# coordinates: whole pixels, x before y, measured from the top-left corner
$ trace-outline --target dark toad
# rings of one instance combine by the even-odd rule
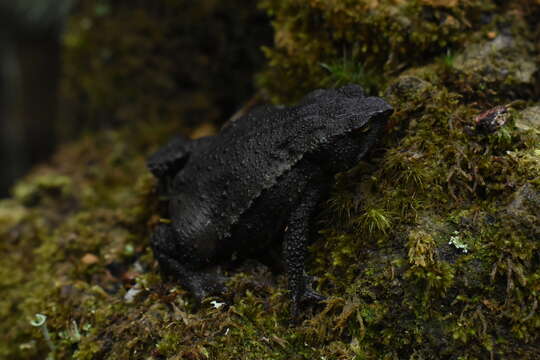
[[[303,300],[319,300],[323,297],[311,289],[304,267],[310,222],[318,203],[327,197],[335,174],[349,169],[359,161],[380,137],[393,108],[378,97],[366,97],[359,86],[349,85],[339,89],[317,90],[307,95],[298,105],[291,107],[264,106],[256,109],[225,127],[215,136],[192,140],[176,137],[148,159],[149,168],[165,187],[168,195],[171,224],[159,224],[151,237],[151,246],[163,272],[176,278],[198,298],[223,291],[225,278],[210,270],[213,265],[231,258],[233,253],[249,256],[255,254],[270,254],[281,242],[293,309]]]

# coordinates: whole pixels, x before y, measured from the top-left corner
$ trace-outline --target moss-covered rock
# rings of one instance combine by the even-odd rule
[[[279,100],[289,102],[299,97],[309,89],[350,80],[351,75],[356,74],[354,79],[376,92],[389,77],[412,65],[418,65],[437,55],[444,56],[454,48],[458,48],[469,35],[488,21],[496,8],[492,1],[398,1],[394,0],[376,1],[322,1],[318,0],[292,1],[262,0],[261,4],[274,18],[274,26],[276,30],[275,47],[264,49],[270,63],[267,72],[261,75],[260,82]]]
[[[276,47],[266,50],[271,59],[261,83],[273,98],[289,101],[316,85],[361,81],[384,94],[396,110],[383,141],[364,162],[337,177],[332,197],[321,207],[309,272],[316,277],[317,289],[330,297],[323,305],[305,310],[298,323],[291,323],[284,277],[253,260],[232,271],[228,294],[196,304],[181,287],[161,279],[146,238],[159,219],[159,202],[154,191],[154,181],[144,168],[144,157],[170,134],[185,127],[174,120],[191,115],[189,109],[156,125],[137,121],[117,131],[98,132],[62,149],[50,164],[39,168],[16,187],[16,197],[0,202],[0,251],[6,255],[0,265],[0,358],[22,359],[47,357],[85,359],[469,359],[502,358],[537,359],[540,355],[540,217],[540,129],[538,125],[538,45],[533,40],[540,27],[533,19],[540,14],[540,6],[530,1],[511,2],[429,1],[263,1],[262,6],[275,16]],[[489,134],[476,131],[476,117],[499,104],[509,111],[504,125]],[[30,326],[37,314],[45,314],[50,343],[45,340],[42,329]],[[502,38],[505,46],[492,48]]]

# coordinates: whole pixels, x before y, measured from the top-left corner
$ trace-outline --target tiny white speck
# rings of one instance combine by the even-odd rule
[[[211,301],[211,305],[216,309],[218,309],[222,307],[222,306],[226,304],[225,303],[216,301]]]

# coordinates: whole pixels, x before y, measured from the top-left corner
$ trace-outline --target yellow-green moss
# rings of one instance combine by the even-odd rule
[[[424,63],[433,56],[444,54],[459,46],[474,30],[484,25],[483,17],[489,16],[496,8],[492,1],[454,1],[451,7],[443,2],[387,0],[381,1],[323,1],[319,0],[291,1],[263,0],[260,5],[273,16],[275,32],[275,47],[263,49],[270,62],[267,71],[260,76],[259,83],[270,91],[276,101],[291,102],[310,89],[346,81],[342,74],[349,74],[348,81],[355,80],[373,91],[380,89],[388,77],[396,74],[408,66]]]

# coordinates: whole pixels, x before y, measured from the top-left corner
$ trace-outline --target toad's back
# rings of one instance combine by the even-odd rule
[[[174,195],[170,203],[170,208],[173,224],[180,237],[187,239],[196,239],[202,243],[214,242],[229,235],[231,227],[259,196],[263,190],[272,187],[279,177],[295,166],[304,155],[313,151],[336,136],[341,135],[364,125],[374,114],[389,109],[388,105],[381,99],[360,97],[358,93],[349,93],[333,90],[327,90],[317,96],[308,97],[303,104],[289,108],[265,107],[258,109],[239,119],[224,129],[205,146],[193,153],[185,167],[174,179],[173,188]]]

